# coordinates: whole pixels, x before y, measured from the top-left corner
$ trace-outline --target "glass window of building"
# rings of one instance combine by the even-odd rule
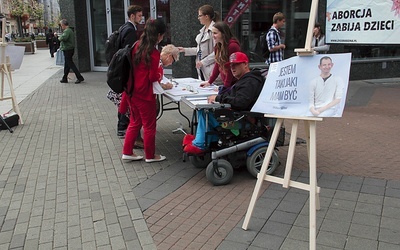
[[[282,42],[286,45],[285,58],[291,57],[295,55],[294,50],[296,48],[303,48],[304,46],[308,23],[309,12],[311,4],[311,0],[304,0],[290,1],[286,0],[282,1],[274,0],[258,0],[252,1],[251,5],[247,11],[243,13],[241,17],[237,21],[233,28],[235,34],[239,40],[243,51],[249,56],[251,63],[259,64],[265,62],[266,58],[263,58],[260,43],[260,37],[265,35],[272,25],[273,15],[278,12],[282,12],[285,16],[286,24],[280,31]],[[235,1],[232,0],[222,2],[222,16],[225,17],[229,11],[229,9]]]
[[[273,15],[277,12],[282,12],[286,18],[286,23],[281,32],[281,37],[286,47],[284,58],[289,58],[296,55],[294,48],[304,48],[309,18],[311,4],[311,0],[285,0],[281,1],[275,0],[254,0],[251,4],[248,10],[242,14],[233,27],[233,30],[240,42],[242,50],[248,55],[253,65],[258,65],[262,66],[266,59],[262,57],[262,52],[260,44],[260,36],[264,35],[268,31],[272,24]],[[351,52],[352,56],[353,62],[362,61],[370,61],[375,59],[400,58],[400,45],[360,45],[332,44],[328,53],[342,53]],[[325,6],[319,6],[318,15],[320,20],[316,20],[325,31]],[[235,0],[229,0],[227,1],[222,1],[222,19],[226,16]]]

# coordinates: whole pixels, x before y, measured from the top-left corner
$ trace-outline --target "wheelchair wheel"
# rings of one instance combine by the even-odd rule
[[[216,167],[214,167],[214,162],[210,162],[207,167],[206,172],[206,174],[207,180],[211,182],[214,186],[224,185],[229,183],[233,177],[233,168],[231,164],[227,161],[223,159],[219,159],[216,163]]]
[[[252,174],[253,176],[257,178],[257,176],[261,169],[266,153],[268,147],[262,147],[256,150],[255,150],[253,154],[247,158],[247,160],[246,164],[248,172]],[[279,164],[279,157],[276,151],[277,150],[274,150],[268,167],[266,175],[267,174],[272,174],[278,166]]]
[[[189,159],[192,164],[193,165],[197,168],[206,168],[211,161],[211,154],[208,153],[202,156],[189,156]]]

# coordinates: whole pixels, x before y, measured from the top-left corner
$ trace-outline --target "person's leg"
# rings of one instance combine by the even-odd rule
[[[62,79],[61,82],[67,82],[68,80],[68,75],[70,71],[70,61],[72,61],[72,59],[73,51],[69,50],[64,50],[66,51],[63,51],[65,63],[64,61],[64,74]]]
[[[123,136],[125,135],[125,131],[129,125],[130,121],[128,117],[124,114],[122,114],[118,112],[118,116],[117,129],[118,136]]]
[[[54,57],[54,47],[50,42],[49,46],[49,50],[51,57]]]
[[[131,119],[128,127],[126,133],[123,148],[123,152],[121,152],[125,155],[130,155],[134,154],[133,150],[135,141],[140,129],[142,126],[142,120],[139,114],[139,110],[137,106],[135,105],[138,103],[133,103],[131,100],[130,105],[130,109],[136,111],[131,113],[131,115],[135,115],[134,119]]]
[[[65,57],[65,62],[68,63],[69,68],[72,69],[75,74],[77,79],[81,81],[85,80],[84,79],[82,75],[81,75],[74,62],[73,61],[74,50],[68,50],[68,60],[67,62],[67,57]],[[64,55],[65,53],[67,51],[64,51]],[[69,71],[68,72],[69,74]],[[64,73],[65,75],[65,72]]]
[[[212,113],[206,113],[202,110],[201,109],[198,113],[198,121],[195,139],[192,142],[185,145],[183,151],[186,153],[190,154],[199,155],[205,153],[206,149],[210,144],[210,142],[218,140],[218,136],[216,135],[210,135],[206,136],[207,128],[209,132],[212,128],[218,127],[219,123],[214,117]],[[206,126],[206,116],[208,116],[208,129]],[[206,143],[206,139],[207,137],[207,141]]]
[[[215,118],[212,113],[207,113],[207,115],[203,110],[199,110],[198,113],[198,121],[196,133],[196,136],[192,143],[192,145],[204,150],[206,148],[206,132],[207,132],[216,127],[220,124],[219,123]],[[219,140],[217,136],[209,136],[207,138],[208,139],[207,144],[208,146],[211,141]],[[208,131],[206,129],[206,115],[208,116]]]
[[[143,136],[145,156],[146,159],[154,159],[155,157],[155,147],[156,125],[156,107],[155,98],[154,101],[140,101],[140,104],[138,104],[140,111],[139,111],[134,110],[134,113],[139,112],[143,122],[143,131],[144,129]],[[135,117],[136,119],[136,114]]]
[[[198,121],[196,129],[196,134],[195,138],[192,142],[193,145],[201,149],[204,149],[205,147],[205,139],[206,127],[206,123],[205,114],[203,110],[200,110],[196,113],[198,113]]]

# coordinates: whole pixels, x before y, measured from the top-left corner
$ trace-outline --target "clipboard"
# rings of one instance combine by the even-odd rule
[[[202,95],[199,95],[195,96],[185,96],[181,98],[181,101],[190,107],[190,108],[198,110],[203,109],[214,109],[225,108],[229,108],[232,106],[229,104],[225,104],[216,102],[212,103],[208,103],[207,98],[209,96],[205,95],[201,96]]]

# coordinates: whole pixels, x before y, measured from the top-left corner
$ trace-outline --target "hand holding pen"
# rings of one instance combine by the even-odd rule
[[[200,83],[200,87],[207,87],[211,85],[208,81],[203,81],[205,82]]]

